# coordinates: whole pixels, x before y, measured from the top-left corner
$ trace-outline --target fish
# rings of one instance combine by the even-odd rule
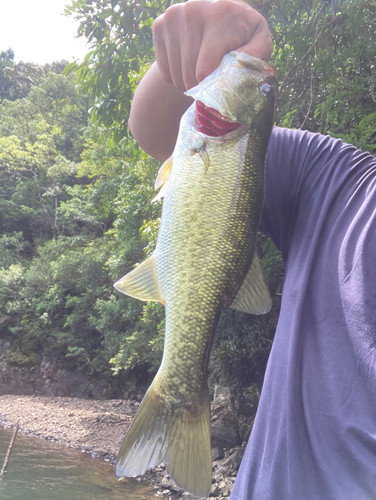
[[[273,125],[277,83],[275,70],[265,62],[245,54],[233,51],[225,55],[217,69],[198,85],[186,92],[195,100],[181,119],[178,137],[172,156],[161,166],[155,182],[156,189],[161,188],[154,201],[163,198],[161,221],[154,253],[114,285],[120,292],[144,301],[156,301],[165,305],[166,318],[164,351],[160,367],[141,403],[133,422],[125,436],[117,458],[116,476],[135,477],[164,461],[168,473],[178,486],[194,495],[205,497],[209,494],[212,482],[212,467],[210,425],[210,405],[207,378],[209,358],[217,325],[222,311],[227,307],[253,314],[267,313],[271,307],[271,298],[265,283],[256,251],[256,237],[264,199],[265,161],[269,139]]]

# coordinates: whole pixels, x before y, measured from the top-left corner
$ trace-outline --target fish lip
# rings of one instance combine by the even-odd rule
[[[238,121],[231,120],[231,118],[222,114],[220,110],[216,107],[206,105],[205,100],[195,99],[193,125],[195,130],[206,137],[211,138],[225,137],[230,136],[230,138],[237,134],[232,134],[240,129],[244,130],[246,125]]]
[[[240,126],[234,130],[226,134],[218,136],[214,136],[208,135],[201,131],[196,128],[196,126],[193,127],[194,132],[201,137],[206,138],[204,139],[209,139],[212,141],[223,142],[229,140],[231,140],[238,137],[243,136],[249,131],[249,125],[245,124],[240,124]]]
[[[239,123],[239,121],[237,121],[235,116],[230,112],[222,108],[219,103],[218,103],[214,100],[210,100],[204,96],[200,96],[200,98],[192,96],[190,97],[193,97],[195,102],[199,102],[203,103],[206,107],[214,109],[216,111],[222,116],[226,118],[232,123]],[[188,95],[190,94],[185,93]]]
[[[189,96],[194,99],[195,102],[201,102],[207,107],[211,108],[215,110],[224,117],[229,119],[233,123],[239,123],[236,118],[234,114],[231,113],[231,111],[224,109],[217,100],[210,95],[206,95],[201,93],[198,95],[194,95],[196,94],[195,90],[200,87],[200,83],[199,85],[185,92],[185,95]]]

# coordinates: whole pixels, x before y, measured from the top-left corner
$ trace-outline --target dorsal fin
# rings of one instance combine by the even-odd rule
[[[267,286],[264,280],[261,268],[257,254],[255,253],[251,266],[243,283],[239,291],[231,305],[230,308],[244,312],[257,315],[265,313],[270,310],[272,302]]]
[[[137,267],[114,284],[114,287],[121,292],[129,296],[145,301],[155,301],[164,304],[165,302],[160,290],[158,280],[154,254],[153,254]]]

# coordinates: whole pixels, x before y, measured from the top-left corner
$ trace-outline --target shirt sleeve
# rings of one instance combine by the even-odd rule
[[[295,229],[297,217],[303,208],[307,210],[307,204],[311,204],[312,210],[328,193],[332,184],[331,179],[333,172],[333,159],[337,157],[343,148],[343,144],[341,140],[305,131],[287,129],[274,127],[270,141],[266,161],[265,201],[260,224],[260,230],[270,237],[281,252],[285,263],[288,255],[290,245]]]

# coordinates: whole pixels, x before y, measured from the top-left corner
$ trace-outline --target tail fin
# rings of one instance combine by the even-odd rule
[[[203,398],[196,404],[181,406],[176,404],[176,399],[169,398],[161,391],[156,389],[158,385],[155,380],[147,392],[141,404],[134,420],[124,439],[117,458],[116,471],[117,476],[133,476],[142,475],[148,468],[152,468],[165,461],[167,471],[178,486],[198,496],[208,496],[211,486],[212,466],[210,439],[210,417],[209,398],[207,390]]]

